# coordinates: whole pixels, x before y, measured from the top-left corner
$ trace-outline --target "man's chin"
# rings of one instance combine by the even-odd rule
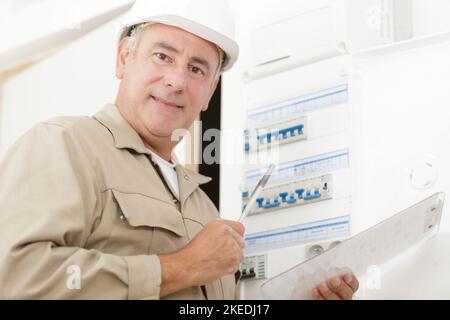
[[[170,140],[174,142],[179,142],[189,131],[183,128],[162,128],[160,127],[155,130],[151,130],[152,135],[156,138]]]

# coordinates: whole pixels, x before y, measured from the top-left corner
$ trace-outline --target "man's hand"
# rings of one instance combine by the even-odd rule
[[[187,262],[187,268],[193,276],[192,281],[194,285],[203,285],[228,274],[234,274],[239,268],[240,263],[245,259],[243,254],[244,242],[243,236],[244,232],[244,227],[241,223],[232,221],[216,219],[207,224],[204,228],[188,245],[184,250],[186,254]]]
[[[323,282],[317,287],[312,290],[312,297],[316,300],[351,300],[354,294],[359,288],[359,282],[356,277],[352,274],[348,273],[343,276],[337,276],[331,279],[327,282]]]
[[[234,274],[239,268],[240,264],[244,258],[243,252],[244,244],[243,233],[244,235],[244,226],[238,222],[219,219],[215,219],[208,223],[192,240],[185,248],[173,254],[165,255],[160,256],[162,271],[161,297],[188,287],[203,285],[214,281],[227,274]]]

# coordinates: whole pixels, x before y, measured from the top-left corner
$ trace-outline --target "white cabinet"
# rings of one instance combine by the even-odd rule
[[[246,71],[244,75],[247,80],[254,80],[268,75],[337,56],[410,38],[412,34],[412,18],[411,1],[397,0],[320,0],[311,2],[301,2],[295,7],[285,6],[290,10],[285,12],[278,10],[279,21],[267,16],[268,23],[255,26],[248,36],[249,46]],[[262,16],[267,15],[266,10],[262,10]],[[259,14],[259,10],[255,7],[255,14]]]

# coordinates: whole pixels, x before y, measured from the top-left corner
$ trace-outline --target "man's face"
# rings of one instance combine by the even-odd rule
[[[144,139],[153,138],[163,139],[171,137],[173,131],[180,128],[188,129],[201,111],[205,111],[217,85],[216,74],[219,62],[218,49],[211,43],[192,34],[178,28],[161,24],[153,24],[143,30],[135,49],[130,51],[127,45],[128,39],[123,40],[120,45],[116,75],[121,81],[118,99],[119,108],[126,119]]]

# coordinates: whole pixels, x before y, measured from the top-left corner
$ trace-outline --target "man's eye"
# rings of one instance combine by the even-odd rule
[[[165,54],[161,53],[155,53],[154,55],[160,60],[166,62],[170,62],[170,58]]]
[[[204,71],[197,67],[193,66],[192,65],[191,70],[194,74],[203,76],[205,74]]]

